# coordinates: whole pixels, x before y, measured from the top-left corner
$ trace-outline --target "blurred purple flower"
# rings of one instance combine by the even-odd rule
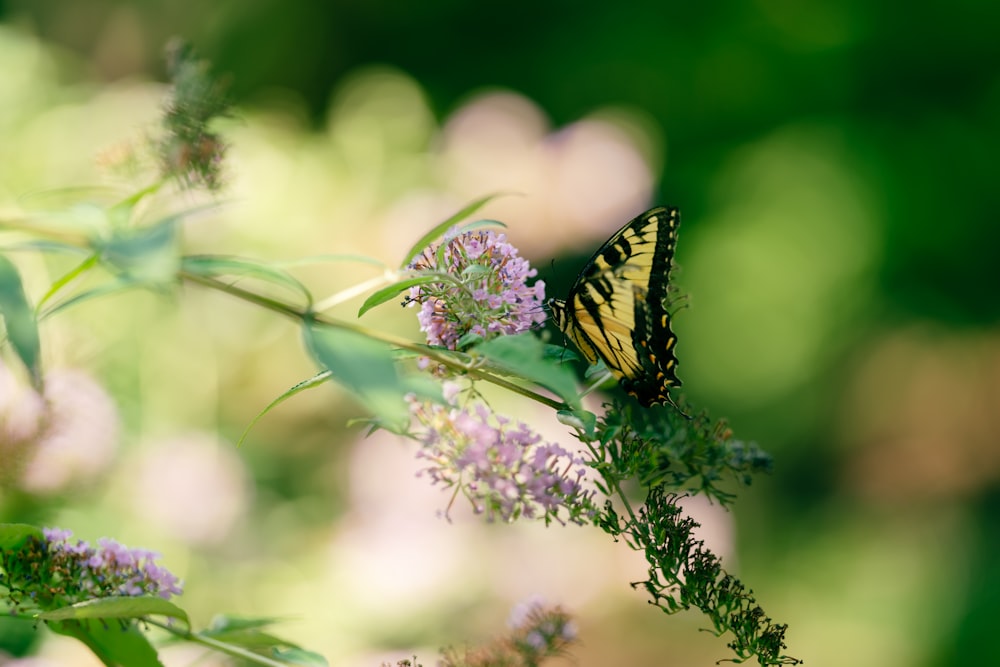
[[[46,374],[43,395],[17,382],[10,371],[0,362],[0,462],[0,489],[9,488],[35,495],[52,495],[84,486],[98,479],[112,463],[120,430],[117,410],[112,400],[98,383],[80,371],[56,369]]]

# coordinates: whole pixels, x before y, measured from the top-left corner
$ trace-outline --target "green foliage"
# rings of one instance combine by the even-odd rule
[[[599,488],[609,499],[594,523],[617,540],[622,538],[631,548],[643,552],[649,565],[647,580],[632,585],[646,591],[652,604],[669,614],[695,607],[708,617],[716,634],[731,633],[734,639],[729,643],[740,663],[754,657],[761,665],[800,664],[799,660],[783,655],[785,626],[772,623],[740,581],[723,571],[720,560],[692,535],[698,524],[684,515],[677,502],[680,493],[700,493],[723,504],[733,502],[735,495],[721,486],[725,482],[749,485],[753,475],[770,469],[771,459],[754,445],[733,440],[724,422],[712,423],[704,412],[689,421],[673,408],[663,406],[645,409],[632,402],[607,404],[604,414],[597,418],[594,433],[578,428],[579,437],[594,453],[593,469],[600,474]],[[645,496],[643,504],[634,511],[625,488],[638,482]],[[624,512],[616,508],[609,498],[617,498],[624,506]]]
[[[726,481],[749,485],[754,475],[771,471],[772,459],[754,443],[746,443],[732,439],[732,433],[724,421],[713,422],[705,411],[688,421],[680,416],[677,410],[663,405],[644,409],[634,403],[621,401],[610,405],[598,422],[596,438],[602,445],[604,455],[622,480],[633,476],[645,487],[664,486],[669,489],[702,494],[725,505],[734,500],[735,495],[723,486]]]
[[[35,314],[24,292],[19,273],[14,264],[7,257],[0,256],[0,315],[3,319],[6,330],[6,337],[21,361],[27,369],[35,385],[39,386],[41,382],[40,353],[40,342]]]
[[[388,346],[352,331],[348,331],[312,324],[305,327],[303,332],[307,347],[320,364],[330,371],[332,377],[355,395],[384,427],[395,432],[400,432],[405,429],[409,419],[409,413],[404,399],[409,390],[401,379],[396,369],[392,353]]]
[[[114,273],[127,281],[145,285],[154,285],[161,284],[174,280],[180,264],[178,249],[177,225],[178,219],[172,217],[147,226],[136,228],[126,228],[114,226],[115,233],[106,240],[99,238],[93,240],[94,248],[103,263]]]
[[[545,357],[545,345],[534,334],[523,334],[514,336],[503,336],[486,341],[476,346],[473,350],[474,354],[481,356],[487,363],[490,370],[503,375],[515,377],[522,381],[526,380],[535,385],[548,389],[558,396],[566,405],[578,406],[578,394],[574,374],[567,366],[555,363],[550,357]]]
[[[0,552],[15,552],[24,548],[30,539],[41,540],[43,536],[42,530],[34,526],[26,524],[0,524]]]
[[[670,614],[695,606],[710,619],[716,634],[731,633],[733,638],[728,645],[737,655],[735,662],[743,662],[755,657],[760,665],[801,664],[801,660],[781,654],[787,647],[783,639],[788,625],[774,623],[757,604],[752,594],[736,579],[723,571],[719,558],[705,548],[704,542],[693,537],[693,530],[700,525],[684,515],[676,504],[677,497],[667,492],[663,485],[649,489],[644,505],[634,517],[625,518],[618,515],[609,504],[599,524],[612,536],[624,538],[632,547],[645,553],[649,567],[647,581],[632,584],[646,591],[652,604]]]
[[[409,394],[440,401],[440,388],[425,377],[413,374],[401,375],[397,371],[394,352],[384,343],[355,330],[333,326],[307,319],[303,331],[306,347],[317,362],[330,372],[330,377],[349,390],[372,414],[373,424],[396,433],[404,433],[409,422],[409,411],[405,399]]]
[[[358,315],[360,317],[373,308],[377,306],[391,301],[410,288],[418,285],[439,282],[446,278],[440,275],[423,275],[402,280],[397,281],[385,287],[378,290],[369,296],[362,305],[359,310]]]

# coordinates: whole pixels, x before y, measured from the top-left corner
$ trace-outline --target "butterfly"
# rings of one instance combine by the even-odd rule
[[[676,374],[677,360],[674,352],[676,337],[670,326],[670,315],[667,310],[668,284],[680,221],[679,211],[675,208],[656,207],[634,218],[613,235],[587,262],[565,300],[550,299],[548,304],[557,325],[575,344],[592,365],[602,360],[627,393],[646,406],[668,403],[677,408],[668,391],[682,384]]]

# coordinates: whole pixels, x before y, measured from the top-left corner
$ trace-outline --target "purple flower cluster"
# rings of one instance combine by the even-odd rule
[[[64,595],[72,602],[91,598],[119,596],[157,595],[165,599],[183,592],[177,577],[154,562],[160,554],[142,549],[130,549],[109,538],[100,538],[96,548],[82,540],[71,541],[72,531],[46,527],[43,531],[49,556],[53,559],[53,571],[59,572],[63,579],[61,583]]]
[[[415,286],[410,289],[408,304],[419,303],[421,308],[418,318],[429,344],[455,349],[464,335],[475,334],[485,339],[524,332],[545,321],[543,280],[529,286],[527,280],[536,276],[537,272],[506,239],[505,235],[486,230],[446,236],[443,246],[430,246],[409,265],[412,270],[441,273],[442,281]]]
[[[470,501],[475,512],[485,514],[488,520],[512,521],[521,517],[585,524],[594,516],[593,491],[584,491],[583,478],[586,470],[583,460],[556,444],[543,442],[541,436],[533,432],[523,423],[493,414],[481,403],[467,409],[413,400],[410,409],[424,430],[416,436],[423,446],[417,455],[430,463],[420,472],[429,476],[433,483],[460,490]]]

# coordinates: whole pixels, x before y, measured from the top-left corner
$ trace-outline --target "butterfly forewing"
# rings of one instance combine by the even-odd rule
[[[555,300],[550,302],[557,324],[593,364],[601,358],[627,391],[645,405],[672,402],[667,390],[682,384],[676,375],[675,337],[671,329],[667,303],[669,279],[679,223],[679,212],[672,208],[654,208],[629,222],[601,247],[587,263],[570,292],[566,302]]]

